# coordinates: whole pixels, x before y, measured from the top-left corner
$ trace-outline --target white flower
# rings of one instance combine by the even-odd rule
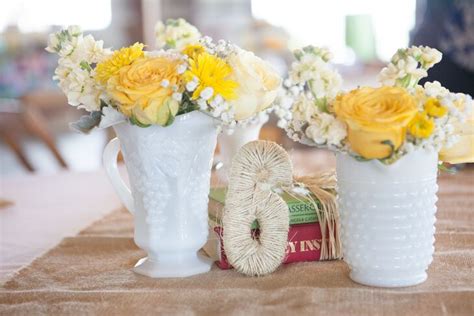
[[[206,100],[200,98],[200,99],[197,100],[197,103],[200,108],[200,110],[206,110],[208,105],[207,104]]]
[[[442,53],[436,49],[429,47],[425,46],[421,46],[420,48],[421,52],[421,57],[420,55],[422,66],[426,69],[428,69],[432,67],[436,64],[440,62],[442,58]]]
[[[287,127],[288,123],[289,122],[283,119],[279,119],[281,120],[278,120],[277,125],[280,128],[285,129]]]
[[[197,43],[201,37],[200,33],[195,26],[191,25],[183,19],[170,19],[166,21],[166,24],[160,21],[155,25],[155,30],[156,44],[157,48],[170,48],[180,50],[186,46],[190,44]]]
[[[412,88],[417,84],[419,80],[427,76],[427,70],[440,61],[442,56],[440,52],[432,48],[421,46],[413,46],[406,49],[400,49],[395,53],[387,67],[383,68],[378,78],[383,85],[395,86],[399,86],[407,88]]]
[[[280,77],[270,64],[256,56],[251,52],[242,49],[238,49],[228,57],[228,62],[233,71],[230,79],[238,83],[238,87],[236,91],[237,99],[231,101],[230,104],[234,111],[236,120],[245,120],[266,109],[271,106],[277,96],[282,81]]]
[[[341,146],[341,141],[347,136],[347,132],[345,126],[342,122],[338,120],[332,115],[325,113],[318,112],[312,119],[310,123],[305,132],[306,136],[312,140],[318,145],[322,145],[326,144],[330,146]]]
[[[175,92],[174,94],[173,92],[172,98],[177,101],[180,102],[181,102],[182,98],[182,93],[179,93]]]
[[[390,86],[394,86],[398,77],[398,70],[394,64],[390,63],[388,66],[383,68],[378,76],[378,81],[383,85]]]
[[[178,74],[182,74],[187,70],[187,66],[184,64],[182,64],[178,66],[177,69]]]
[[[219,94],[215,94],[217,95],[213,98],[213,102],[217,105],[218,105],[224,102],[224,101],[223,97]]]
[[[193,80],[194,81],[188,81],[190,82],[186,83],[186,90],[190,92],[194,91],[196,88],[198,84],[198,82]]]
[[[103,41],[96,41],[92,35],[88,35],[83,38],[79,37],[75,52],[73,53],[78,56],[71,56],[77,60],[84,61],[88,62],[89,64],[101,62],[112,53],[110,49],[103,49]]]
[[[313,94],[316,99],[325,98],[329,101],[333,99],[338,94],[341,89],[342,79],[338,72],[329,65],[328,61],[330,58],[329,52],[323,51],[318,48],[310,46],[294,53],[298,60],[292,64],[291,69],[289,73],[291,81],[296,84],[307,84],[311,93]],[[297,86],[290,87],[290,91],[296,96],[299,92]]]
[[[435,82],[426,82],[424,85],[424,91],[427,96],[432,97],[441,97],[441,98],[446,96],[449,94],[449,90],[443,87],[438,81],[433,81]]]
[[[169,80],[165,79],[163,79],[160,84],[161,86],[166,88],[167,87],[169,86]]]
[[[205,100],[208,100],[213,96],[214,90],[212,87],[207,87],[203,89],[200,94],[200,97]]]
[[[67,32],[73,36],[78,36],[82,34],[82,32],[81,28],[77,25],[72,25],[67,28]]]
[[[95,111],[100,110],[100,97],[103,92],[103,88],[97,84],[94,78],[94,72],[93,65],[102,60],[111,53],[109,49],[103,49],[103,41],[97,41],[90,35],[84,37],[79,28],[74,26],[54,34],[50,36],[47,51],[57,53],[60,57],[58,61],[58,66],[55,71],[54,79],[59,81],[59,85],[63,92],[66,94],[69,104],[83,108],[89,111]]]
[[[415,147],[413,143],[409,142],[405,142],[404,146],[404,150],[408,153],[410,153],[414,151],[415,149]]]
[[[292,114],[294,118],[294,119],[307,122],[311,121],[313,116],[317,114],[317,108],[314,102],[315,101],[308,98],[304,95],[300,95],[294,102],[292,109]]]
[[[45,50],[51,53],[54,53],[59,52],[60,48],[60,40],[56,32],[51,34],[49,34],[48,40],[48,44]]]

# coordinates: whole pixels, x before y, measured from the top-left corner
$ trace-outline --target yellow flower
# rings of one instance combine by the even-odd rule
[[[146,125],[151,124],[158,124],[164,126],[170,123],[178,111],[179,107],[179,103],[171,97],[174,92],[172,87],[180,84],[180,78],[177,69],[181,61],[167,56],[149,57],[143,57],[135,60],[131,65],[122,67],[117,75],[113,76],[108,80],[107,87],[107,91],[112,100],[116,102],[120,112],[142,124]]]
[[[207,51],[205,49],[202,45],[198,44],[189,44],[191,45],[187,45],[182,51],[182,53],[186,55],[190,58],[192,59],[196,59],[197,56]]]
[[[144,45],[137,42],[131,46],[122,48],[119,50],[114,52],[110,57],[96,65],[96,79],[99,83],[103,84],[107,83],[108,79],[113,76],[117,74],[122,67],[130,65],[133,61],[139,58],[145,56],[143,51]]]
[[[448,110],[447,108],[441,105],[438,99],[434,98],[430,98],[425,102],[424,106],[425,110],[429,116],[434,117],[438,117],[436,118],[442,117],[447,114]]]
[[[417,138],[427,138],[432,134],[435,127],[435,123],[434,123],[433,119],[429,118],[427,114],[423,112],[423,113],[418,112],[409,124],[408,127],[410,134]]]
[[[381,159],[389,157],[393,151],[399,148],[405,140],[406,130],[408,124],[418,111],[414,98],[403,89],[398,87],[391,87],[385,86],[380,88],[375,88],[365,87],[354,90],[345,95],[337,97],[334,103],[334,110],[338,118],[347,124],[348,128],[348,141],[352,150],[364,158],[369,159]]]
[[[196,78],[198,79],[198,84],[192,95],[192,99],[199,99],[201,91],[208,87],[213,88],[213,97],[219,94],[226,100],[231,100],[236,98],[236,89],[238,85],[236,82],[230,79],[232,73],[232,69],[224,60],[205,52],[199,55],[198,55],[196,59],[189,59],[190,66],[189,70],[185,72],[184,77],[185,81],[189,82]]]

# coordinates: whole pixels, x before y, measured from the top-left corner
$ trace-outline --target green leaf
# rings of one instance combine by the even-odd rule
[[[408,75],[406,75],[402,78],[401,79],[397,79],[397,82],[400,87],[402,87],[406,88],[410,85],[411,77],[411,76],[407,74]]]
[[[145,128],[151,126],[151,124],[144,124],[142,123],[132,115],[130,118],[130,123],[133,125],[135,125],[139,127]]]
[[[390,146],[391,150],[391,154],[389,155],[392,155],[394,153],[395,149],[395,147],[391,140],[385,140],[381,142],[382,144]]]
[[[167,19],[166,24],[169,26],[177,27],[181,24],[180,23],[179,19]]]
[[[326,98],[322,98],[318,99],[315,99],[315,103],[318,108],[320,111],[325,113],[329,113],[328,107],[328,103]]]
[[[85,71],[91,72],[92,70],[91,66],[90,65],[90,64],[83,60],[83,61],[80,62],[80,66],[82,70],[87,70]]]
[[[166,40],[166,46],[169,48],[176,48],[176,41],[171,39],[167,39],[169,40]]]
[[[109,106],[105,101],[101,99],[100,102],[100,108],[101,110],[105,107]]]
[[[165,127],[170,125],[174,122],[175,118],[175,116],[171,115],[170,115],[167,122],[166,122],[164,126],[165,126]]]
[[[89,134],[95,127],[99,125],[101,121],[102,115],[101,111],[94,111],[87,115],[81,116],[78,121],[70,123],[69,125],[71,129],[80,133],[87,134]]]
[[[438,164],[438,170],[446,172],[450,174],[456,174],[457,172],[457,171],[456,167],[452,167],[450,168],[446,166],[446,165],[441,162],[441,163]]]
[[[178,111],[175,115],[179,115],[191,112],[196,110],[199,108],[198,105],[193,102],[189,93],[190,92],[184,92],[183,95],[181,103]]]
[[[354,159],[360,162],[366,162],[371,160],[366,158],[365,158],[361,156],[354,156]]]
[[[381,142],[382,144],[390,146],[391,151],[389,155],[387,157],[380,159],[378,159],[380,162],[386,165],[389,165],[395,162],[400,158],[401,158],[400,151],[397,151],[393,143],[389,140],[386,140]]]

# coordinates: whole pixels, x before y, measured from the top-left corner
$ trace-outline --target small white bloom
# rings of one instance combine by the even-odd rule
[[[225,109],[222,107],[217,107],[212,111],[212,115],[215,117],[217,117],[221,116],[221,115],[224,111]]]
[[[200,110],[206,110],[208,106],[207,102],[206,101],[206,100],[200,98],[200,99],[197,100],[197,103],[200,108]]]
[[[442,53],[436,49],[425,46],[421,46],[420,48],[421,52],[421,58],[422,64],[425,69],[428,69],[432,67],[436,64],[440,62],[442,58]]]
[[[346,129],[344,124],[331,115],[326,113],[316,112],[309,124],[305,132],[306,136],[312,140],[318,145],[322,145],[326,144],[332,146],[341,146],[341,142],[347,135]]]
[[[198,84],[198,82],[194,81],[188,81],[190,82],[186,83],[186,90],[190,92],[194,91],[196,88]]]
[[[413,152],[415,149],[415,148],[414,144],[410,142],[406,142],[404,146],[406,152],[409,153]]]
[[[224,102],[224,101],[223,97],[219,94],[216,94],[216,95],[213,100],[216,105],[218,105]]]
[[[178,74],[182,74],[187,70],[187,66],[184,64],[182,64],[178,66],[177,69]]]
[[[213,95],[214,91],[212,87],[207,87],[201,91],[200,96],[202,99],[206,100],[210,99]]]
[[[164,88],[168,87],[170,82],[168,81],[170,80],[165,79],[163,80],[162,80],[160,85],[163,87],[166,87]]]
[[[160,21],[155,25],[155,30],[156,46],[159,48],[169,48],[179,50],[183,49],[186,46],[198,42],[201,36],[201,35],[197,28],[187,22],[183,19],[168,19],[165,24]]]
[[[427,82],[424,84],[425,94],[430,97],[445,97],[449,94],[449,90],[443,87],[438,81],[433,81],[435,82]]]
[[[78,36],[83,33],[82,32],[81,28],[77,25],[73,25],[69,26],[67,30],[70,35],[74,36]]]
[[[297,95],[301,92],[300,91],[299,87],[295,86],[294,86],[290,88],[290,92],[294,95],[296,96]]]
[[[278,119],[277,126],[280,128],[285,129],[287,127],[288,123],[286,120],[282,119],[280,119],[279,121]]]
[[[283,85],[288,88],[292,86],[292,83],[290,79],[288,78],[283,81]]]
[[[178,93],[176,92],[172,94],[172,98],[177,101],[180,102],[181,102],[182,98],[182,93]]]

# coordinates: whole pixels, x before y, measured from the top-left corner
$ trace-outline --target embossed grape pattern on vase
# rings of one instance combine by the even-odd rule
[[[125,123],[115,126],[129,176],[132,194],[135,229],[134,242],[148,253],[147,263],[136,267],[135,271],[154,277],[182,276],[205,272],[210,269],[210,263],[205,263],[198,257],[197,252],[206,242],[208,233],[207,208],[212,160],[217,137],[217,130],[213,119],[206,115],[196,111],[178,116],[173,124],[167,127],[155,126],[144,128]]]

